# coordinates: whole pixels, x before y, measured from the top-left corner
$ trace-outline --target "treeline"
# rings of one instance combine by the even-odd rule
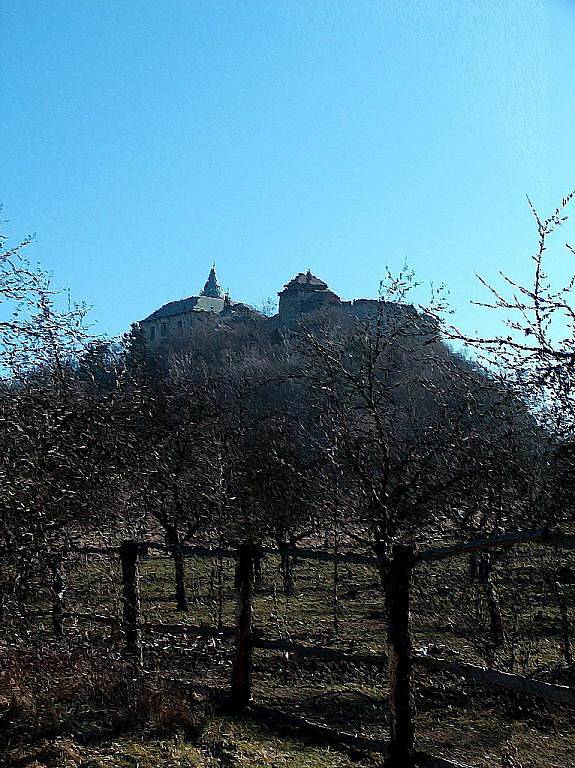
[[[0,291],[5,320],[0,323],[3,376],[0,386],[0,547],[26,564],[35,553],[76,542],[162,535],[173,550],[181,576],[180,603],[186,607],[179,545],[193,540],[274,542],[281,549],[307,539],[326,541],[333,548],[387,549],[394,540],[456,539],[554,523],[570,518],[572,493],[571,380],[574,358],[572,337],[557,343],[549,332],[552,313],[568,311],[568,293],[551,290],[537,261],[534,286],[506,304],[497,292],[495,305],[507,310],[512,333],[495,339],[467,339],[444,322],[438,309],[404,312],[414,277],[406,272],[383,283],[378,314],[366,322],[342,319],[336,312],[307,317],[293,332],[267,331],[255,321],[231,324],[216,318],[200,323],[186,347],[151,356],[138,326],[118,342],[94,338],[86,327],[84,307],[60,310],[60,298],[44,274],[30,267],[24,257],[25,242],[11,249],[2,239]],[[490,366],[482,366],[454,352],[448,341],[458,338],[488,351]],[[561,217],[560,209],[548,220],[538,222],[540,261],[548,238]],[[292,589],[291,563],[287,554],[282,563],[286,591]],[[511,317],[514,311],[525,321],[525,328]]]

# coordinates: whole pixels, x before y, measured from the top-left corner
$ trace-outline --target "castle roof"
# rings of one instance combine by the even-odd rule
[[[306,273],[300,272],[284,286],[284,291],[299,290],[315,290],[317,291],[329,289],[326,283],[311,273],[309,269]]]
[[[211,266],[208,278],[200,294],[167,303],[146,317],[142,322],[158,320],[192,312],[197,313],[204,312],[214,314],[245,311],[260,314],[252,307],[244,303],[231,300],[228,293],[224,294],[216,276],[215,265]]]
[[[214,264],[211,268],[206,282],[200,294],[179,300],[169,302],[161,307],[144,319],[147,321],[160,319],[190,312],[207,312],[219,314],[223,311],[226,306],[230,306],[236,303],[225,297],[217,278]]]
[[[210,270],[208,278],[200,295],[206,297],[223,299],[224,295],[221,287],[218,281],[215,270],[215,263]]]
[[[225,305],[225,297],[214,298],[204,295],[194,296],[170,302],[164,305],[144,319],[147,320],[155,320],[190,312],[208,312],[220,314],[223,310]]]

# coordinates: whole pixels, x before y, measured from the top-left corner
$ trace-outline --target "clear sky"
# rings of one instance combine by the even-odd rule
[[[468,329],[489,327],[489,319],[467,302],[481,295],[473,272],[491,277],[502,267],[517,277],[525,276],[536,235],[525,200],[526,192],[544,213],[575,185],[575,0],[81,0],[0,0],[0,200],[13,238],[37,232],[32,257],[54,272],[56,284],[70,286],[73,297],[92,303],[100,330],[115,335],[165,302],[199,292],[214,260],[222,283],[234,298],[255,303],[276,293],[293,274],[309,267],[345,298],[374,296],[386,264],[397,270],[406,256],[422,281],[447,282],[459,322]]]

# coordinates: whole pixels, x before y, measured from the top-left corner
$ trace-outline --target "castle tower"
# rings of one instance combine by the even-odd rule
[[[341,303],[340,298],[328,288],[326,283],[314,275],[308,269],[306,273],[298,273],[292,280],[288,282],[279,294],[279,308],[280,324],[289,325],[296,321],[301,314],[321,310]]]

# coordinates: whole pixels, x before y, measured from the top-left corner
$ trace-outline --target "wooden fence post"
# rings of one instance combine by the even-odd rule
[[[142,666],[142,650],[138,622],[140,610],[139,581],[138,567],[137,562],[140,549],[138,542],[130,540],[122,543],[120,547],[120,553],[122,576],[123,618],[122,625],[124,636],[124,656],[137,666]]]
[[[252,625],[253,615],[252,598],[253,594],[255,547],[250,543],[246,543],[239,546],[236,564],[235,584],[236,588],[236,644],[232,675],[231,698],[231,706],[236,709],[240,709],[246,706],[252,699],[251,685],[253,648]]]
[[[414,748],[414,713],[412,689],[412,643],[410,631],[410,596],[413,567],[415,563],[415,544],[395,544],[392,548],[391,558],[382,559],[380,568],[383,581],[387,614],[387,630],[389,665],[390,742],[386,764],[387,768],[415,768]]]
[[[63,636],[63,628],[64,596],[66,587],[63,568],[61,553],[52,553],[49,558],[51,578],[52,616],[52,624],[54,636],[60,638]]]

